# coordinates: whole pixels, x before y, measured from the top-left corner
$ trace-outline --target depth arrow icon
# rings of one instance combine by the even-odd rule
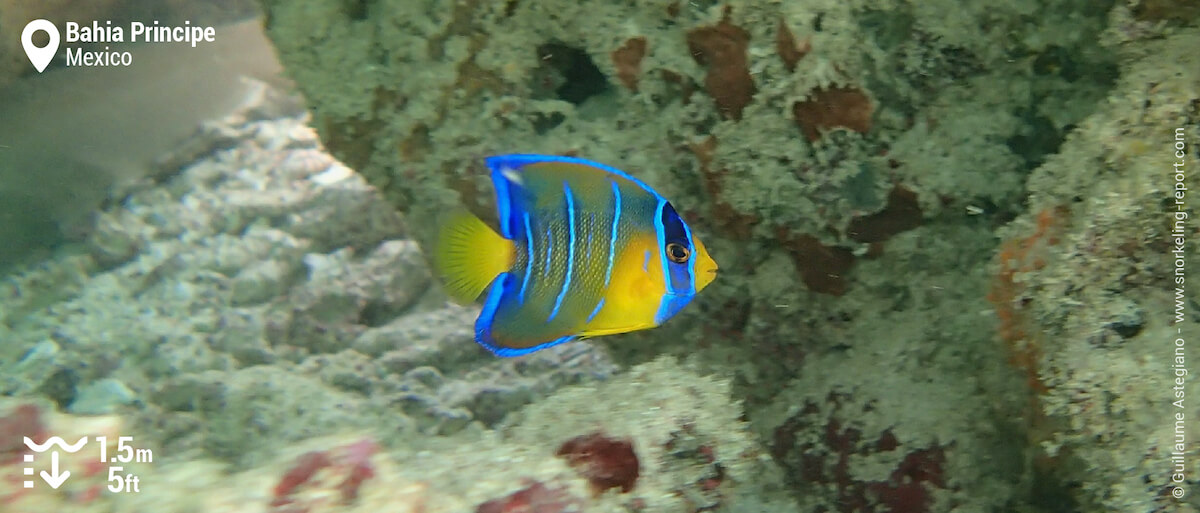
[[[59,475],[59,455],[57,451],[51,452],[51,468],[49,473],[44,470],[40,472],[41,477],[53,488],[56,489],[64,483],[66,479],[70,477],[70,471],[64,471]]]

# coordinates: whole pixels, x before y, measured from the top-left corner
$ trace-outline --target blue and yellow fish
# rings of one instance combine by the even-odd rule
[[[643,182],[615,168],[579,158],[524,154],[493,156],[486,159],[496,194],[500,234],[465,209],[447,218],[440,230],[434,254],[434,264],[450,297],[464,304],[484,297],[483,307],[475,325],[475,340],[498,356],[518,356],[579,338],[629,332],[658,326],[676,314],[716,277],[717,265],[670,203]]]

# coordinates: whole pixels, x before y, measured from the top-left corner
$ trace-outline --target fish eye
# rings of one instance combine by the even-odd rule
[[[682,264],[687,262],[690,256],[690,251],[683,245],[676,243],[669,243],[666,248],[667,254],[671,261],[673,262]]]

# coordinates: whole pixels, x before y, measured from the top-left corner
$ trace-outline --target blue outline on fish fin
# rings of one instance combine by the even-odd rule
[[[582,158],[552,155],[530,154],[505,154],[486,157],[485,162],[488,167],[493,170],[493,177],[502,168],[517,169],[526,165],[547,162],[560,162],[584,165],[617,175],[634,183],[658,199],[664,198],[642,181],[634,177],[626,172],[611,166]]]
[[[538,350],[568,342],[578,338],[577,334],[565,336],[549,342],[526,348],[512,348],[500,346],[491,336],[491,329],[499,306],[507,289],[515,279],[511,273],[506,272],[499,275],[490,285],[482,310],[475,323],[475,341],[489,351],[499,357],[514,357],[534,352]]]
[[[497,276],[489,286],[487,295],[480,313],[475,322],[475,341],[495,354],[504,348],[497,345],[491,335],[491,329],[499,304],[503,297],[507,281],[512,278],[512,274],[507,272]]]
[[[693,300],[695,296],[694,294],[684,294],[680,295],[664,295],[656,312],[654,322],[656,326],[660,326],[673,317]]]
[[[485,346],[494,354],[500,357],[513,357],[525,355],[536,351],[576,340],[579,337],[576,335],[568,335],[543,344],[526,348],[506,348],[504,347],[496,348]]]
[[[500,168],[492,168],[491,176],[496,197],[496,206],[498,218],[498,223],[503,237],[511,240],[515,237],[512,225],[512,207],[510,185],[508,178],[504,176]]]

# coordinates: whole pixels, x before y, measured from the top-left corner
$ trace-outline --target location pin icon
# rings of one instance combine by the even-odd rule
[[[57,51],[60,41],[60,35],[55,25],[46,19],[37,19],[27,24],[22,33],[22,44],[28,57],[39,73],[43,71],[53,59]],[[33,43],[32,36],[39,30],[47,32],[50,41],[46,46],[39,48]]]

